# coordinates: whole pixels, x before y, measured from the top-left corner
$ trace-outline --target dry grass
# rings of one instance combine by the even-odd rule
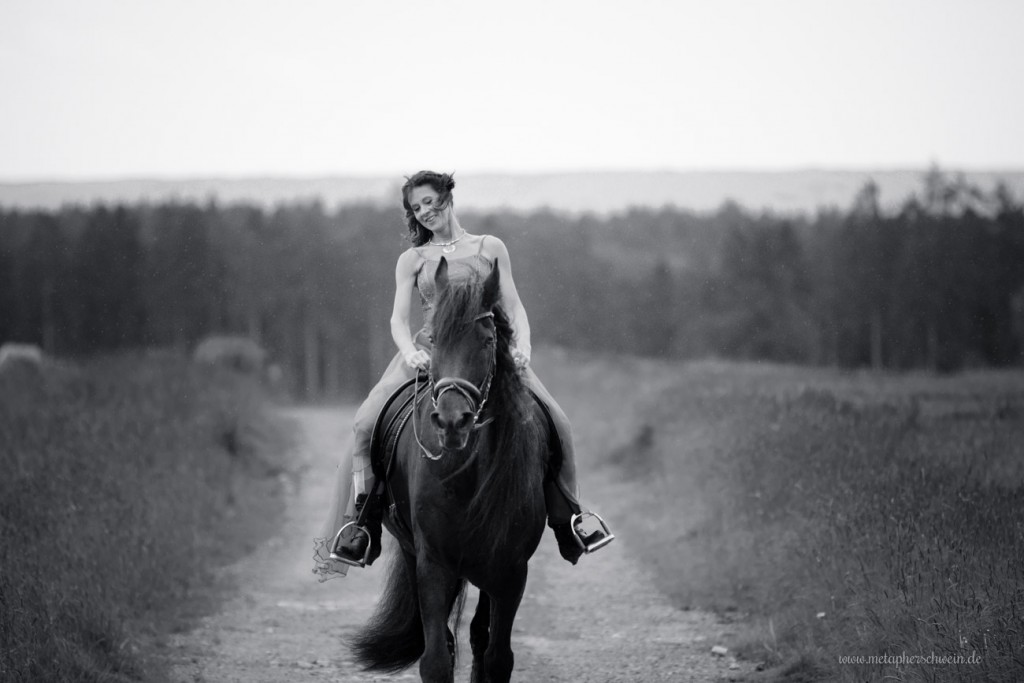
[[[189,597],[209,579],[209,568],[226,557],[245,551],[245,539],[226,540],[241,528],[271,511],[266,497],[283,465],[284,432],[264,417],[262,393],[249,379],[224,371],[197,368],[177,358],[107,358],[79,367],[17,367],[0,375],[0,575],[0,679],[6,681],[121,681],[153,675],[144,650],[151,636],[177,626]]]
[[[1019,680],[1024,674],[1024,377],[1018,370],[953,376],[853,374],[787,367],[706,362],[680,365],[606,358],[564,357],[537,369],[575,421],[582,447],[646,485],[652,494],[638,501],[634,518],[616,521],[622,536],[656,571],[661,588],[678,606],[710,608],[735,617],[746,633],[733,644],[748,658],[767,662],[782,680]],[[839,664],[839,656],[903,655],[916,656],[979,657],[977,664]]]

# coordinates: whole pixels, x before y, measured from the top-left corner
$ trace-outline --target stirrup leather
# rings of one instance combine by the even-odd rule
[[[342,526],[333,539],[329,556],[331,559],[336,560],[355,567],[365,568],[368,559],[371,553],[373,546],[372,536],[366,528],[357,524],[357,522],[353,521]],[[353,527],[366,535],[367,541],[367,547],[362,557],[358,559],[354,559],[341,555],[337,553],[338,543],[342,535],[348,527]]]
[[[609,544],[615,537],[601,517],[593,512],[585,511],[573,515],[570,522],[573,535],[583,552],[589,554]],[[600,529],[587,532],[582,528],[583,524],[592,520],[596,521]]]

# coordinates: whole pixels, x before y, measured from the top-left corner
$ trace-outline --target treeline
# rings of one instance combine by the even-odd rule
[[[675,208],[636,209],[606,217],[552,212],[459,212],[468,231],[499,235],[509,245],[516,281],[531,318],[535,341],[596,350],[678,358],[713,356],[851,367],[952,369],[1019,364],[1024,346],[1024,207],[1002,187],[988,194],[933,169],[924,179],[921,191],[891,212],[881,210],[876,186],[866,185],[845,211],[831,210],[800,218],[751,213],[729,202],[713,213],[699,214]],[[157,205],[70,207],[54,212],[0,211],[0,341],[35,342],[54,355],[83,355],[137,347],[168,347],[187,352],[206,334],[248,335],[267,349],[301,396],[362,394],[394,353],[388,329],[395,259],[404,247],[401,209],[355,204],[330,212],[316,202],[267,210],[241,205],[167,203]]]

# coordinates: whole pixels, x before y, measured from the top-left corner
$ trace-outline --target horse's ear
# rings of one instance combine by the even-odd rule
[[[485,308],[491,308],[498,302],[500,294],[500,271],[496,260],[492,265],[491,272],[484,283],[483,296],[483,304]]]
[[[448,269],[448,264],[444,256],[441,257],[434,275],[435,290],[438,294],[446,290],[449,284]]]

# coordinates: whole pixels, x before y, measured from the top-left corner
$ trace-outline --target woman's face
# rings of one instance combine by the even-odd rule
[[[421,225],[432,232],[442,228],[446,225],[446,213],[447,207],[441,207],[439,195],[430,185],[421,185],[412,189],[409,196],[409,203],[414,216]]]

